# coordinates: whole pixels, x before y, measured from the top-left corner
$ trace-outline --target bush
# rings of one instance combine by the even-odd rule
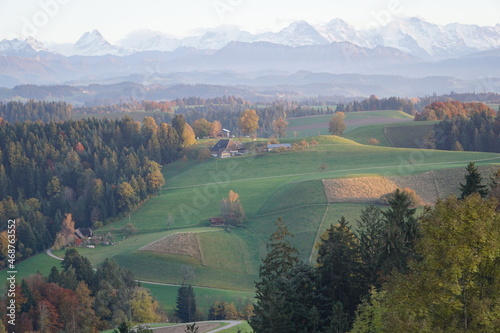
[[[376,145],[380,144],[380,141],[378,139],[374,138],[371,138],[368,140],[368,144],[372,145]]]
[[[199,149],[198,156],[198,160],[203,161],[203,160],[207,160],[211,158],[211,152],[208,148],[204,148],[200,150]]]

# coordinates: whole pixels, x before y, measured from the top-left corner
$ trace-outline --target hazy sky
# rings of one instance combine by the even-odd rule
[[[293,21],[302,19],[314,24],[326,23],[334,18],[341,18],[359,28],[385,23],[396,17],[409,17],[416,16],[433,23],[445,24],[454,22],[494,26],[499,22],[500,0],[459,1],[455,0],[293,0],[188,0],[180,1],[158,0],[0,0],[0,39],[31,36],[46,42],[75,42],[84,32],[98,29],[109,42],[116,42],[133,30],[144,29],[158,30],[174,36],[183,37],[206,29],[225,25],[238,27],[251,32],[278,31]]]

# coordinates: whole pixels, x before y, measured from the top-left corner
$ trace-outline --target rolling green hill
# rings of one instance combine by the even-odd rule
[[[320,179],[357,176],[366,174],[379,175],[409,175],[432,170],[464,167],[468,162],[474,160],[479,165],[491,165],[500,162],[500,154],[486,153],[436,151],[367,146],[337,137],[326,136],[316,138],[319,144],[303,150],[253,155],[221,160],[189,161],[189,167],[179,173],[183,160],[166,166],[164,172],[167,183],[162,193],[131,214],[130,221],[138,231],[138,235],[127,238],[113,247],[100,247],[98,251],[83,250],[95,264],[108,255],[133,271],[140,279],[161,282],[177,283],[182,281],[181,271],[184,266],[194,267],[196,277],[191,283],[198,285],[250,291],[257,276],[259,260],[265,253],[265,243],[275,227],[274,222],[281,216],[295,237],[293,243],[300,251],[302,259],[308,261],[312,256],[314,244],[324,229],[344,215],[353,223],[364,205],[348,204],[328,204]],[[186,256],[137,250],[142,246],[173,232],[191,232],[200,233],[198,238],[203,254],[203,261]],[[243,229],[233,229],[230,233],[213,228],[207,228],[209,217],[219,216],[219,202],[231,190],[237,192],[249,218]],[[99,234],[110,231],[122,236],[118,231],[129,222],[128,217],[97,230]],[[172,215],[174,220],[172,230],[166,231],[167,215]],[[318,168],[322,164],[326,165],[325,171]]]
[[[162,168],[167,183],[161,193],[124,218],[95,231],[96,234],[113,233],[116,245],[78,250],[88,257],[93,265],[97,265],[107,257],[113,258],[121,265],[131,270],[139,280],[178,284],[184,280],[186,268],[195,274],[187,281],[194,285],[228,290],[227,294],[221,293],[223,299],[230,301],[237,291],[244,291],[251,295],[257,278],[260,259],[266,254],[266,243],[270,235],[275,229],[275,221],[281,217],[295,236],[292,241],[299,251],[301,260],[313,262],[315,258],[314,245],[325,230],[344,216],[350,221],[354,229],[363,204],[328,202],[321,179],[355,177],[366,175],[395,176],[413,175],[432,170],[451,170],[445,174],[464,173],[464,168],[470,160],[481,166],[499,165],[500,154],[467,152],[436,151],[363,145],[345,138],[330,136],[314,137],[318,144],[302,150],[279,153],[253,153],[239,158],[178,161]],[[229,189],[238,193],[247,216],[244,227],[225,231],[221,228],[209,228],[209,218],[220,215],[219,201],[227,196]],[[175,233],[195,233],[201,257],[191,256],[140,248]],[[160,299],[165,307],[170,308],[175,287],[146,285]],[[138,231],[130,237],[122,230],[129,222]],[[439,182],[440,187],[459,186],[451,181]],[[167,220],[170,215],[174,222],[167,227]],[[303,139],[290,139],[281,141],[294,142]]]
[[[349,112],[345,113],[346,117],[345,122],[347,126],[346,133],[371,124],[383,124],[404,122],[413,120],[413,116],[407,114],[401,111],[391,110],[383,110],[379,111],[367,111]],[[328,122],[332,117],[331,113],[330,115],[310,116],[292,118],[288,119],[289,124],[287,130],[288,137],[308,137],[328,134]]]

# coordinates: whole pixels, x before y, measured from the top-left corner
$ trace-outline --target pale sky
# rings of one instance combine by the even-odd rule
[[[459,1],[455,0],[290,0],[175,0],[0,0],[0,39],[31,36],[45,42],[75,42],[85,31],[99,30],[107,40],[113,43],[118,41],[134,30],[145,29],[160,31],[174,36],[181,37],[198,33],[204,29],[227,25],[234,26],[253,33],[280,30],[295,20],[305,20],[312,24],[324,24],[335,18],[340,18],[360,29],[378,24],[385,23],[397,17],[411,17],[416,16],[433,23],[444,24],[457,22],[461,23],[493,26],[500,22],[500,0]]]

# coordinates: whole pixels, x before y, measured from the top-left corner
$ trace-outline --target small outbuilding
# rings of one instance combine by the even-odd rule
[[[225,220],[223,217],[212,217],[214,218],[210,218],[210,223],[211,227],[224,227],[226,225]]]

